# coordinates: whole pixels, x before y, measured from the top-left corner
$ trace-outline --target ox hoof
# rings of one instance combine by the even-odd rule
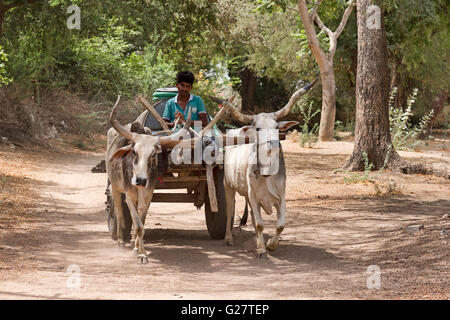
[[[228,246],[233,246],[234,244],[232,239],[226,239],[225,241],[225,245]]]
[[[121,241],[118,241],[118,247],[121,248],[125,248],[126,246],[125,242]]]
[[[136,247],[134,247],[133,250],[134,253],[137,254],[139,253],[139,249]]]
[[[257,259],[262,260],[268,259],[267,258],[267,252],[263,252],[261,253],[257,253]]]
[[[266,245],[266,248],[272,251],[276,249],[278,246],[278,242],[274,242],[273,239],[269,239]]]
[[[140,254],[139,256],[138,254],[137,260],[138,258],[138,263],[143,264],[147,264],[148,262],[148,257],[144,255]]]

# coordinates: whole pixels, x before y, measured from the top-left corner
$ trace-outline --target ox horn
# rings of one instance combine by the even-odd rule
[[[117,111],[117,107],[119,103],[120,99],[120,95],[118,95],[118,98],[111,112],[109,120],[112,126],[117,132],[128,140],[133,141],[134,141],[132,133],[124,128],[119,122],[117,119],[116,115]]]
[[[225,112],[226,110],[226,108],[222,107],[215,116],[206,127],[202,129],[199,135],[203,135],[208,131],[218,122]],[[236,94],[234,94],[227,102],[231,104],[231,103],[234,99]],[[213,100],[214,102],[214,99]]]
[[[234,100],[234,95],[229,101],[218,98],[217,97],[209,96],[210,99],[217,103],[222,105],[223,106],[222,110],[226,108],[226,109],[230,110],[235,118],[244,123],[249,123],[253,121],[254,117],[253,115],[247,115],[242,113],[235,108],[234,109],[233,105],[229,102]]]
[[[150,113],[161,125],[164,131],[169,131],[170,133],[170,130],[166,122],[161,116],[155,109],[154,107],[159,103],[159,101],[154,104],[155,105],[150,105],[150,104],[147,99],[142,96],[138,96],[137,98],[140,103],[143,104]]]
[[[189,131],[189,129],[191,125],[192,120],[191,113],[191,108],[189,108],[188,116],[183,128],[176,133],[168,136],[162,137],[160,137],[160,142],[161,146],[169,145],[169,144],[173,146],[179,143],[178,139],[187,131]]]
[[[291,97],[288,103],[281,109],[275,112],[274,113],[275,117],[277,120],[289,114],[292,108],[295,104],[300,96],[301,96],[308,92],[314,85],[317,81],[318,79],[317,77],[314,81],[303,87],[295,92]]]

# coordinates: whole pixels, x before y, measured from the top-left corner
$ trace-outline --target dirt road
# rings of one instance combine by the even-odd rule
[[[220,241],[211,240],[206,229],[203,210],[197,211],[191,204],[151,204],[146,226],[146,248],[149,253],[149,264],[139,265],[131,249],[120,249],[109,236],[104,209],[106,174],[91,174],[89,169],[101,159],[103,155],[65,156],[35,164],[26,174],[32,181],[40,203],[29,222],[12,230],[1,230],[0,255],[11,266],[0,271],[0,299],[288,299],[343,299],[416,298],[449,299],[449,238],[439,234],[441,229],[450,230],[450,220],[442,219],[443,214],[450,212],[450,196],[448,180],[429,176],[409,176],[387,172],[376,177],[380,181],[394,180],[399,191],[376,195],[372,183],[344,183],[349,180],[348,174],[329,172],[344,163],[351,149],[346,143],[324,144],[306,151],[287,141],[284,145],[288,168],[287,225],[278,249],[265,262],[255,259],[255,241],[251,223],[243,229],[234,228],[235,246],[227,247]],[[380,288],[369,289],[367,283],[377,275],[366,270],[373,264],[380,269]],[[267,238],[274,233],[276,215],[265,216]],[[412,224],[424,224],[424,230],[414,233],[405,232],[405,227]],[[243,210],[243,199],[237,201],[237,215]],[[69,272],[80,269],[79,278]]]

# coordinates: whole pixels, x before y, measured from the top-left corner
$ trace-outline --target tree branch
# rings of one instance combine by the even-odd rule
[[[312,21],[314,21],[314,18],[317,12],[317,10],[323,0],[317,0],[312,9],[309,15]]]
[[[296,11],[294,12],[299,13],[299,11],[297,9],[289,7],[287,7],[285,8],[292,11]]]
[[[328,61],[328,57],[327,55],[320,46],[318,38],[314,27],[314,23],[309,14],[308,9],[306,4],[306,0],[299,0],[298,3],[299,13],[301,17],[302,22],[307,35],[309,45],[311,49],[312,53],[316,60],[321,70],[324,70],[329,62]]]
[[[337,38],[335,33],[332,34],[334,35],[330,36],[330,51],[329,58],[332,63],[336,52],[337,44]]]
[[[3,31],[3,25],[5,18],[6,12],[11,9],[19,6],[24,5],[25,2],[23,1],[17,1],[10,3],[6,5],[3,2],[3,0],[0,0],[0,38],[1,38]],[[33,2],[35,2],[38,0],[28,0],[27,4],[29,4]]]
[[[321,30],[323,30],[330,38],[333,34],[333,33],[330,29],[325,26],[318,15],[317,13],[314,18],[317,24]]]
[[[322,30],[328,35],[330,43],[330,53],[329,55],[330,61],[333,61],[336,50],[337,44],[337,40],[341,34],[355,5],[355,0],[351,0],[349,4],[344,13],[339,26],[338,27],[335,32],[332,31],[324,25],[317,13],[316,12],[313,18],[321,30]]]
[[[336,38],[338,38],[342,32],[345,26],[352,11],[355,6],[355,0],[352,0],[348,7],[346,9],[343,16],[339,26],[336,30],[335,32],[336,36]]]

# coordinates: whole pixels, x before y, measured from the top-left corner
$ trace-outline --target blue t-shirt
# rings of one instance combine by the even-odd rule
[[[201,97],[191,94],[186,108],[184,111],[178,103],[178,95],[174,97],[167,101],[163,115],[163,118],[168,120],[172,123],[175,119],[175,112],[178,111],[183,115],[186,120],[188,116],[189,109],[191,109],[191,117],[192,121],[200,120],[201,119],[197,116],[202,113],[206,114],[206,111],[204,103]]]

